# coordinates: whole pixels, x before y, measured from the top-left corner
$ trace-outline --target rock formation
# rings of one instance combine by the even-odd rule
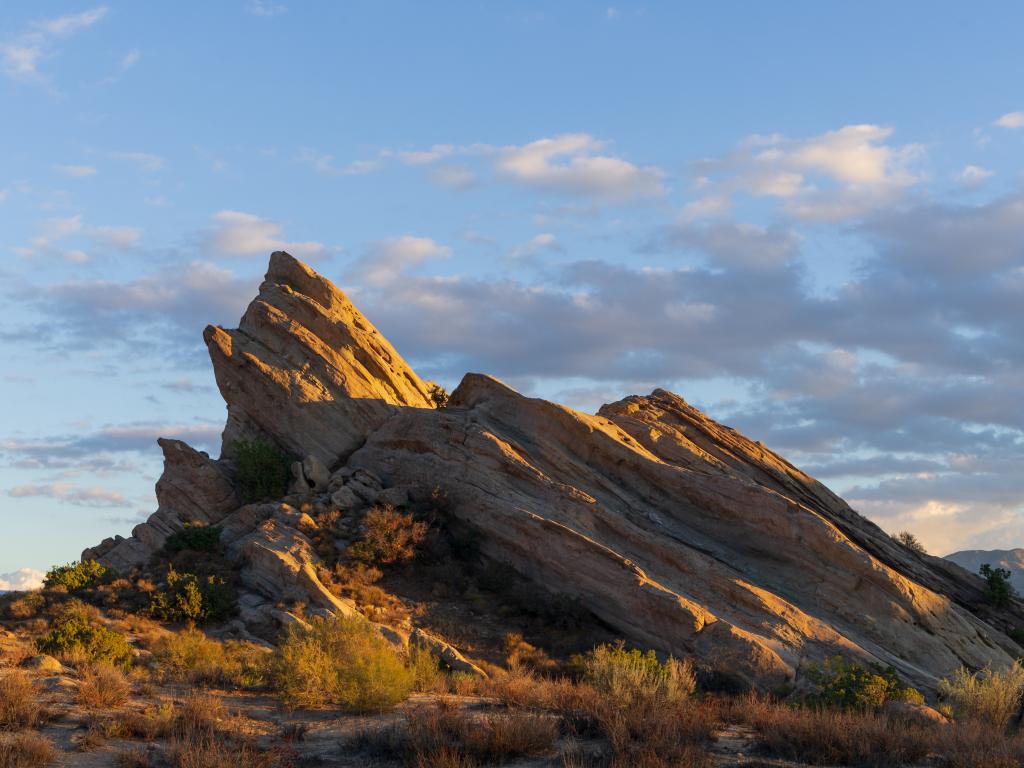
[[[1024,549],[1017,548],[1008,550],[963,550],[946,555],[945,558],[973,574],[978,574],[980,567],[984,564],[988,564],[994,568],[999,567],[1009,571],[1011,585],[1020,593],[1024,593]]]
[[[1024,620],[1020,604],[999,616],[985,605],[980,582],[954,565],[903,548],[826,488],[761,445],[714,421],[664,389],[612,403],[593,416],[520,394],[485,374],[467,374],[444,409],[435,409],[425,384],[336,287],[285,253],[278,253],[237,331],[208,326],[204,334],[228,413],[222,458],[216,462],[174,441],[162,441],[167,469],[157,488],[160,510],[129,539],[107,542],[84,554],[118,567],[140,562],[185,521],[220,522],[251,593],[243,599],[242,622],[289,621],[272,605],[284,596],[298,596],[321,612],[350,612],[354,607],[328,593],[316,576],[317,556],[303,530],[308,523],[294,505],[301,501],[343,509],[379,502],[423,502],[440,491],[454,516],[478,532],[483,555],[509,565],[547,591],[572,596],[628,642],[679,656],[695,656],[705,665],[767,688],[790,683],[803,662],[838,653],[897,668],[906,679],[926,689],[961,664],[1005,666],[1022,650],[1004,633]],[[238,507],[231,485],[231,447],[236,439],[254,436],[269,440],[302,460],[289,502]]]

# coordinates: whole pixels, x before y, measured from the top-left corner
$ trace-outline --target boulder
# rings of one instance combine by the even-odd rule
[[[313,455],[305,457],[302,463],[302,470],[308,484],[316,491],[325,491],[329,485],[330,479],[330,474],[327,468],[320,459]]]

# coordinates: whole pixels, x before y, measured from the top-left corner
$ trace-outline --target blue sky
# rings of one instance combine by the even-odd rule
[[[316,3],[228,0],[221,3],[7,2],[0,11],[0,265],[6,313],[0,336],[0,589],[115,533],[125,534],[154,508],[160,435],[177,436],[215,452],[224,415],[200,338],[207,321],[233,326],[257,287],[271,250],[284,247],[339,283],[423,375],[454,387],[465,370],[490,371],[523,390],[589,410],[628,394],[666,386],[814,472],[888,530],[911,529],[934,551],[1024,545],[1024,410],[1019,407],[1024,377],[1024,104],[1020,4],[886,3]]]

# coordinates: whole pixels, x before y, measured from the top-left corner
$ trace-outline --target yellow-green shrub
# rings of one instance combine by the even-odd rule
[[[50,631],[40,637],[36,642],[37,647],[41,652],[58,656],[75,656],[94,662],[105,661],[118,666],[126,667],[130,665],[132,657],[132,649],[125,636],[94,622],[87,607],[79,603],[72,602],[51,622]]]
[[[643,652],[637,649],[627,649],[620,643],[612,645],[601,645],[575,660],[576,665],[582,668],[585,680],[599,690],[609,694],[617,701],[628,701],[643,698],[653,698],[676,702],[688,698],[696,691],[696,677],[690,661],[670,658],[663,663],[659,661],[653,650]]]
[[[314,618],[307,628],[292,624],[275,653],[272,669],[272,680],[284,703],[291,707],[333,705],[350,712],[363,712],[384,710],[407,698],[413,687],[416,675],[366,620],[360,617],[339,617],[329,620]]]
[[[213,685],[224,684],[243,687],[256,687],[264,682],[268,654],[251,644],[237,641],[220,642],[209,638],[200,630],[190,628],[160,638],[151,649],[156,660],[170,679]]]
[[[973,673],[962,667],[951,676],[939,682],[939,696],[951,704],[955,715],[959,719],[977,720],[1002,728],[1019,709],[1024,685],[1024,666],[1016,661],[1012,666],[1001,672],[987,668]]]

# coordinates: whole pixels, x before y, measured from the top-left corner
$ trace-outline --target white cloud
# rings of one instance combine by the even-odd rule
[[[552,138],[541,139],[522,146],[508,146],[501,148],[495,161],[495,168],[498,173],[512,181],[537,188],[613,200],[624,200],[662,195],[665,191],[662,181],[664,174],[656,166],[640,167],[620,158],[598,154],[605,145],[588,134],[565,134]]]
[[[974,165],[968,164],[954,177],[961,185],[971,187],[980,185],[986,179],[994,175],[993,171]]]
[[[40,62],[56,54],[55,45],[58,40],[67,38],[79,31],[91,26],[103,18],[108,11],[105,5],[76,14],[71,14],[50,19],[33,21],[26,30],[8,42],[0,43],[0,68],[6,76],[23,81],[45,81],[38,69]]]
[[[369,285],[378,286],[389,284],[411,267],[417,266],[431,259],[449,257],[452,250],[447,246],[439,244],[430,238],[405,235],[400,237],[375,243],[371,246],[366,254],[351,266],[350,273]]]
[[[212,215],[215,225],[209,234],[208,243],[213,250],[228,256],[255,256],[268,257],[272,251],[284,250],[299,258],[314,258],[323,255],[326,249],[322,243],[312,241],[292,242],[284,240],[282,226],[250,213],[229,210],[225,210]]]
[[[71,178],[86,178],[94,175],[98,172],[95,167],[86,165],[64,164],[54,164],[53,169]]]
[[[914,166],[925,154],[922,146],[914,144],[895,146],[887,144],[893,129],[867,124],[846,126],[817,136],[794,140],[781,135],[750,136],[729,156],[695,163],[694,172],[703,198],[685,208],[684,216],[692,219],[707,215],[720,215],[734,195],[742,194],[779,199],[788,213],[801,219],[834,220],[857,217],[870,210],[895,202],[907,189],[922,181]]]
[[[401,160],[405,163],[411,165],[417,165],[431,163],[450,155],[457,149],[454,146],[446,144],[435,144],[429,150],[419,151],[403,151],[398,153]]]
[[[371,173],[379,167],[380,161],[376,159],[370,160],[357,160],[342,166],[336,165],[334,156],[330,154],[320,153],[307,148],[300,151],[298,161],[308,166],[318,173],[330,176],[356,176]]]
[[[564,249],[558,241],[555,235],[551,233],[540,233],[525,243],[515,248],[511,251],[512,258],[524,258],[533,256],[543,251],[564,251]]]
[[[286,13],[288,9],[286,5],[269,2],[266,0],[251,0],[246,9],[253,15],[264,17],[271,17]]]
[[[42,586],[45,572],[27,567],[18,569],[12,572],[0,574],[0,592],[9,591],[26,591],[38,589]]]
[[[122,72],[134,67],[140,60],[142,55],[140,50],[136,48],[129,51],[122,57],[119,65]]]
[[[608,7],[605,14],[607,19],[613,19],[618,18],[620,14],[619,10],[614,7]]]
[[[429,177],[435,184],[457,190],[464,190],[473,187],[477,181],[476,175],[467,167],[460,165],[445,165],[432,170]]]
[[[142,235],[142,228],[126,226],[105,226],[88,229],[88,233],[91,238],[103,245],[123,250],[128,250],[136,246]]]
[[[136,151],[115,151],[109,153],[109,157],[116,160],[125,161],[133,164],[141,170],[148,172],[153,172],[161,170],[164,166],[165,162],[163,158],[152,153]]]
[[[51,498],[61,502],[78,506],[101,507],[131,507],[131,503],[119,492],[99,487],[82,488],[63,482],[56,482],[42,485],[27,484],[15,486],[9,490],[8,495],[13,498],[23,498],[34,497]]]
[[[1011,129],[1018,129],[1024,127],[1024,111],[1015,111],[1003,115],[994,121],[993,125],[1004,128]]]

